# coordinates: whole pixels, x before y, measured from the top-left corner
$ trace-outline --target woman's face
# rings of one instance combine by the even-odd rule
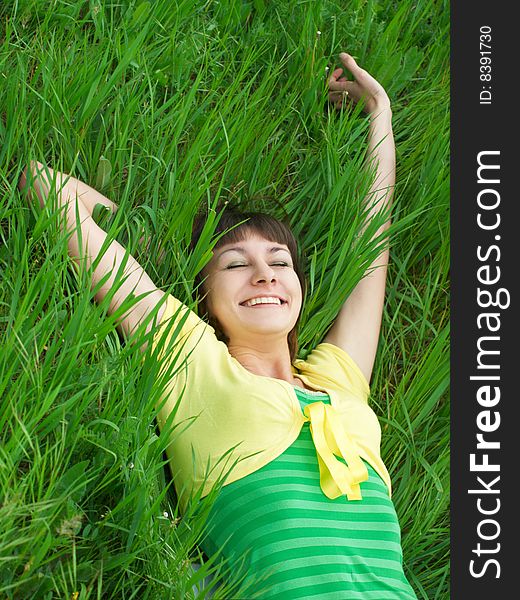
[[[224,333],[229,339],[229,343],[246,342],[250,340],[252,336],[260,334],[265,335],[280,334],[286,337],[296,324],[302,304],[302,289],[297,275],[293,268],[293,260],[287,246],[266,239],[252,232],[245,240],[223,245],[216,249],[210,262],[206,268],[207,277],[204,286],[207,291],[206,303],[210,314],[217,319]]]

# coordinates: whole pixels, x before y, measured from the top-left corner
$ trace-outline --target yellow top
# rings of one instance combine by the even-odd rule
[[[198,492],[202,498],[225,476],[224,485],[237,480],[264,466],[282,453],[296,440],[303,424],[309,421],[318,456],[322,491],[331,499],[345,493],[350,500],[361,499],[359,483],[369,477],[361,457],[373,466],[391,491],[390,477],[380,456],[381,429],[376,415],[368,405],[369,385],[359,368],[345,351],[330,343],[321,343],[303,360],[293,360],[293,372],[310,388],[328,393],[331,405],[318,401],[307,406],[303,414],[292,383],[251,373],[229,354],[226,344],[216,339],[214,329],[170,294],[166,299],[165,311],[153,340],[153,350],[158,349],[162,372],[169,372],[158,413],[158,423],[161,430],[168,426],[170,441],[167,452],[181,508],[184,513],[190,495]],[[348,465],[336,459],[334,455],[343,457]]]

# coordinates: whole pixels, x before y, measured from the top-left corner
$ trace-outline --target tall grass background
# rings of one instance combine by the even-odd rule
[[[405,571],[420,599],[449,598],[449,194],[449,2],[425,0],[339,2],[335,0],[108,1],[21,0],[0,5],[0,44],[0,597],[26,599],[148,598],[155,599],[205,597],[200,580],[212,570],[219,580],[219,562],[206,560],[196,549],[212,497],[180,520],[164,460],[165,437],[158,434],[153,417],[161,383],[152,355],[142,361],[136,345],[123,342],[104,304],[95,304],[84,273],[73,270],[54,210],[35,210],[15,187],[22,168],[32,158],[79,177],[115,201],[121,208],[106,224],[110,235],[125,244],[158,285],[193,306],[192,281],[211,253],[211,223],[193,254],[187,254],[193,217],[201,207],[217,210],[225,203],[289,218],[306,254],[309,288],[299,337],[302,356],[322,338],[347,293],[353,288],[376,251],[370,236],[356,237],[362,218],[360,200],[367,183],[364,168],[368,119],[357,109],[327,110],[325,76],[338,64],[338,53],[346,49],[386,87],[392,102],[397,153],[397,172],[387,296],[380,343],[371,385],[371,403],[382,424],[382,455],[392,476],[395,503],[402,530]],[[224,585],[214,597],[231,599],[233,592]],[[195,574],[189,565],[194,559],[204,566]]]

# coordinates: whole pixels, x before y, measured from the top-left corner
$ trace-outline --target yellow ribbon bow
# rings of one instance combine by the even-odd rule
[[[320,486],[327,497],[333,499],[346,494],[348,500],[362,500],[359,483],[368,479],[368,470],[358,454],[355,443],[343,428],[339,415],[332,406],[319,401],[308,405],[304,408],[305,422],[310,421],[310,430],[317,453],[320,473]],[[343,457],[347,465],[337,459],[335,455]]]

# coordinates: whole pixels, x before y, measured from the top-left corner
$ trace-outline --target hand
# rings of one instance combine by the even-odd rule
[[[99,217],[99,211],[114,214],[118,209],[117,204],[107,198],[83,182],[66,173],[56,171],[37,161],[31,161],[30,165],[24,169],[18,183],[19,189],[27,195],[28,200],[33,200],[34,191],[41,207],[43,209],[52,184],[55,188],[61,201],[62,193],[66,188],[68,201],[74,198],[81,201],[91,216],[96,209]]]
[[[353,76],[355,80],[348,80],[343,74],[343,69],[339,68],[335,69],[328,79],[329,99],[338,109],[344,106],[345,102],[349,100],[363,103],[363,110],[369,114],[378,113],[386,109],[390,109],[390,101],[384,89],[378,81],[365,70],[359,67],[352,56],[342,51],[339,57],[343,65]]]

